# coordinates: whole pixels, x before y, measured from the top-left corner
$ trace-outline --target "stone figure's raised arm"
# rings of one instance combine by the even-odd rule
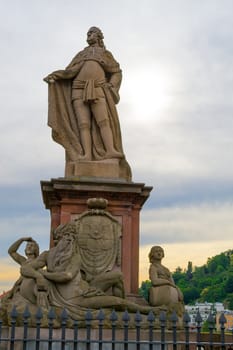
[[[9,247],[8,251],[9,255],[13,258],[11,259],[15,260],[18,264],[23,265],[21,264],[27,260],[24,256],[20,255],[22,254],[17,253],[17,251],[22,243],[25,242],[33,242],[33,239],[30,237],[22,237],[16,241]]]

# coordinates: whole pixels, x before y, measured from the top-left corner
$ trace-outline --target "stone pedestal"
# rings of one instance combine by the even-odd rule
[[[65,172],[65,178],[74,177],[87,177],[85,176],[99,178],[104,177],[110,179],[128,181],[128,182],[132,180],[132,176],[130,167],[125,158],[120,159],[112,158],[113,159],[91,160],[92,161],[84,160],[79,160],[75,162],[71,161],[66,161]]]
[[[76,163],[74,162],[68,162],[66,166],[66,170],[65,175],[66,177],[70,176],[70,173],[73,173],[74,176],[82,177],[87,175],[87,173],[89,177],[96,177],[96,174],[98,174],[98,177],[107,177],[112,178],[119,179],[120,175],[119,159],[110,159],[110,160],[94,161],[80,161]]]
[[[50,209],[51,219],[51,232],[61,223],[66,223],[76,218],[80,214],[88,208],[86,203],[88,198],[102,197],[108,200],[108,205],[107,209],[119,222],[122,226],[122,255],[121,268],[124,276],[126,293],[131,294],[137,294],[138,290],[139,251],[139,221],[140,210],[150,194],[152,187],[148,187],[141,183],[136,183],[113,179],[106,178],[86,177],[73,177],[71,178],[59,178],[48,181],[41,181],[41,186],[43,199],[46,209]],[[51,246],[53,245],[52,236],[51,234],[50,239]]]

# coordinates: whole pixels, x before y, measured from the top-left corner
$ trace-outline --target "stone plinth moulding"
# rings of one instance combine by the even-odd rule
[[[52,232],[59,224],[66,223],[78,217],[78,215],[87,210],[87,199],[101,197],[108,200],[108,205],[107,209],[119,222],[122,226],[122,250],[121,269],[123,273],[125,282],[125,289],[127,294],[138,294],[139,247],[139,234],[140,212],[152,189],[144,184],[111,179],[89,177],[81,178],[59,178],[48,181],[41,181],[41,188],[45,207],[50,210],[51,220],[51,224],[50,245],[53,246]]]

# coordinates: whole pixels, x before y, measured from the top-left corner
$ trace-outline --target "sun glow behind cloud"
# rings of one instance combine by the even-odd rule
[[[171,73],[165,71],[165,67],[157,65],[147,64],[134,68],[134,67],[128,70],[127,75],[122,86],[121,94],[130,106],[132,114],[134,115],[134,119],[139,123],[144,123],[145,121],[158,120],[164,110],[170,107],[174,99],[173,92],[174,94],[174,87],[175,81]]]

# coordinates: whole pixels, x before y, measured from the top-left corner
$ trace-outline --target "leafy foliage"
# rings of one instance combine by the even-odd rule
[[[206,263],[202,266],[193,268],[192,262],[189,261],[187,268],[183,270],[178,266],[173,274],[174,280],[176,284],[182,291],[184,295],[184,300],[185,304],[191,304],[197,301],[202,302],[224,302],[227,308],[233,309],[233,250],[229,250],[211,258],[208,258]],[[139,293],[148,301],[148,292],[150,285],[150,281],[144,281],[139,289]]]
[[[139,290],[139,295],[141,295],[145,300],[149,301],[149,289],[151,286],[152,285],[150,280],[145,280],[147,281],[143,281]]]

